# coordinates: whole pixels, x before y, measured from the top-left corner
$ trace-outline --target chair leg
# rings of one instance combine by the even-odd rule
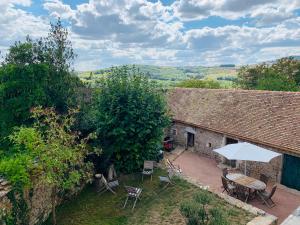
[[[124,208],[125,208],[129,197],[127,196],[125,203],[123,207]]]
[[[133,205],[132,210],[135,208],[136,203],[138,199],[138,197],[136,197],[136,198]]]
[[[260,194],[259,195],[260,197],[263,202],[263,204],[266,204],[267,206],[267,207],[271,208],[270,204],[269,204],[265,198]]]
[[[267,198],[266,203],[269,208],[273,208],[276,204],[274,203],[272,199],[268,199]],[[268,203],[268,201],[269,201],[269,202]]]
[[[163,188],[164,189],[165,189],[170,185],[173,183],[169,182],[167,183],[166,184]]]
[[[114,192],[109,186],[108,190],[112,192],[114,194],[116,194],[115,190]]]

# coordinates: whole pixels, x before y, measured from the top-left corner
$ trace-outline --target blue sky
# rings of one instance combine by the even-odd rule
[[[6,54],[8,47],[17,40],[23,40],[28,34],[34,38],[45,36],[49,27],[49,22],[61,17],[70,32],[70,37],[78,57],[74,65],[76,70],[92,70],[120,64],[145,64],[173,66],[183,65],[204,65],[209,66],[227,63],[232,63],[240,65],[257,63],[291,55],[300,55],[300,0],[160,0],[22,0],[6,0],[0,2],[1,13],[0,18],[0,48],[2,56]]]

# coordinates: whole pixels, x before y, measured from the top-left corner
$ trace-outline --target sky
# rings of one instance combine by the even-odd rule
[[[55,21],[59,16],[63,21],[64,25],[68,28],[73,46],[78,56],[74,64],[76,70],[91,70],[124,64],[143,64],[167,66],[195,66],[199,65],[210,66],[231,63],[241,65],[258,63],[292,55],[300,55],[300,0],[0,0],[0,49],[2,57],[6,54],[10,45],[19,40],[23,41],[27,35],[36,38],[47,35],[50,21]]]

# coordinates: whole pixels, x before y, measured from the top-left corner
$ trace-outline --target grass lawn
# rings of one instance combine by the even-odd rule
[[[180,214],[179,207],[181,202],[192,198],[195,193],[203,191],[199,188],[181,179],[175,179],[175,185],[164,189],[159,185],[158,175],[166,174],[164,170],[156,169],[152,182],[147,176],[142,183],[140,174],[129,175],[120,177],[120,186],[116,189],[117,195],[107,192],[100,195],[96,192],[94,186],[89,186],[82,191],[76,198],[64,204],[58,208],[57,217],[58,225],[119,225],[123,224],[134,225],[154,225],[152,224],[170,225],[185,224],[184,217]],[[237,208],[227,203],[221,199],[215,196],[212,201],[211,205],[219,205],[227,215],[231,225],[244,225],[251,220],[254,216],[246,211]],[[131,211],[133,201],[128,201],[126,210],[122,208],[126,197],[125,191],[122,185],[130,185],[143,188],[141,197],[141,201],[138,201],[135,210]],[[44,225],[50,225],[51,221],[47,221]]]

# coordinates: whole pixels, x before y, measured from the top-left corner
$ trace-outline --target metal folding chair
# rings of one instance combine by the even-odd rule
[[[140,199],[140,196],[142,192],[142,189],[140,188],[129,186],[124,186],[126,190],[127,194],[127,197],[124,204],[123,208],[125,208],[129,198],[133,198],[134,199],[134,203],[132,209],[132,211],[135,207],[137,200]]]
[[[106,191],[108,190],[109,191],[113,193],[114,194],[116,194],[114,190],[112,189],[114,188],[118,186],[119,186],[119,184],[118,180],[107,182],[107,181],[103,175],[101,174],[96,174],[95,177],[97,180],[97,189],[98,189],[97,191],[101,194]]]
[[[154,169],[154,162],[152,161],[144,161],[144,167],[142,173],[142,182],[143,180],[144,175],[151,176],[151,180],[152,182],[152,177]]]
[[[172,181],[173,176],[175,175],[173,170],[171,169],[168,170],[168,175],[166,176],[159,176],[159,179],[161,184],[163,183],[165,184],[163,188],[163,189],[169,186],[169,185],[173,185],[174,183]]]

